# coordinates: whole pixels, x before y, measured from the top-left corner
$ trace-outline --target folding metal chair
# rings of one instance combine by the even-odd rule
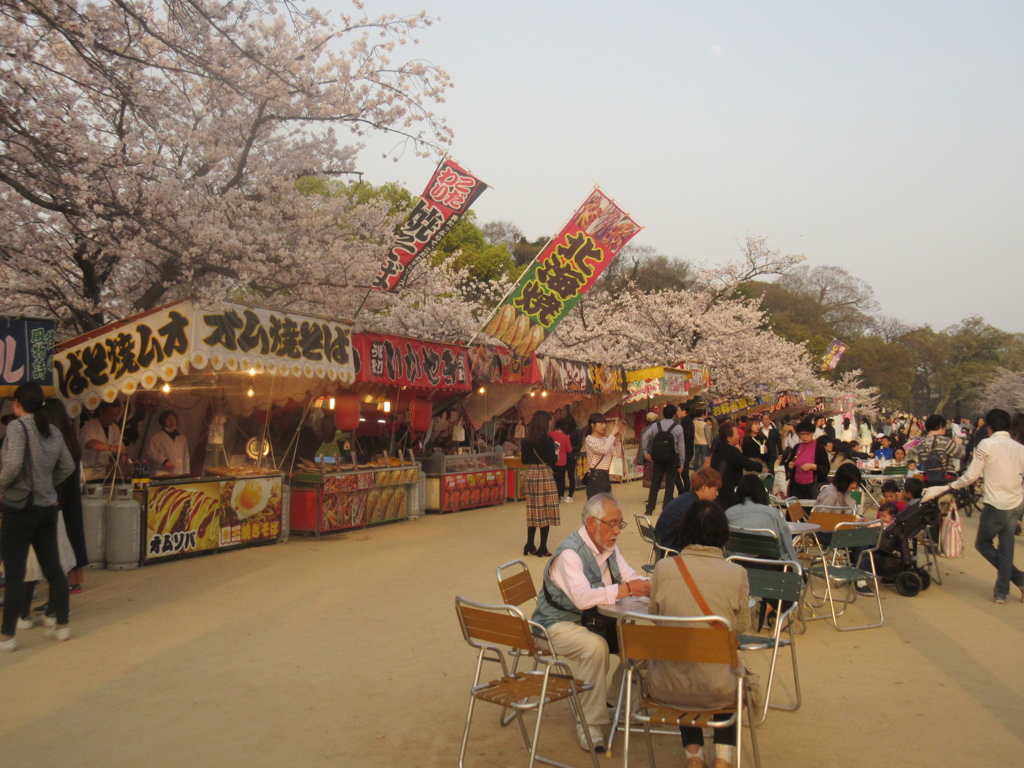
[[[478,650],[476,668],[470,695],[470,702],[459,757],[459,767],[463,768],[473,714],[477,701],[487,702],[514,710],[526,745],[530,752],[529,768],[538,762],[563,768],[573,768],[564,763],[538,755],[537,751],[544,710],[548,704],[567,699],[586,736],[593,768],[599,768],[584,712],[578,696],[581,692],[593,689],[593,684],[574,678],[567,663],[542,654],[532,632],[539,632],[547,639],[547,634],[542,626],[528,621],[520,609],[511,605],[493,605],[474,602],[459,596],[455,604],[464,638],[469,645]],[[531,656],[537,669],[527,672],[510,672],[503,648],[516,649]],[[501,664],[502,677],[484,683],[480,683],[484,661]],[[537,712],[532,741],[522,715],[527,711]]]
[[[764,705],[758,725],[764,722],[769,708],[790,711],[798,710],[802,701],[796,654],[794,627],[796,623],[804,585],[799,564],[788,560],[767,560],[734,555],[727,558],[746,568],[751,597],[772,602],[776,617],[773,633],[770,638],[758,635],[739,635],[740,649],[746,651],[771,651],[772,655],[764,700]],[[779,650],[788,645],[791,650],[795,703],[791,705],[771,705],[771,701]],[[781,638],[783,630],[788,633],[788,639]],[[783,611],[783,602],[792,603]]]
[[[780,542],[775,531],[768,529],[737,528],[729,526],[729,539],[726,545],[726,554],[743,556],[747,558],[757,558],[778,561],[782,559]]]
[[[649,575],[653,572],[655,563],[667,555],[675,555],[679,552],[661,544],[659,536],[654,526],[646,515],[634,513],[634,517],[636,521],[638,530],[642,539],[651,545],[651,550],[647,563],[642,565],[644,572]]]
[[[502,600],[504,604],[520,607],[537,598],[537,592],[527,564],[520,558],[499,566],[496,570],[497,581]],[[522,656],[529,655],[517,649],[510,649],[509,654],[512,659],[511,671],[513,675],[517,670],[519,661]],[[516,715],[514,711],[503,709],[500,714],[500,723],[504,727],[510,724]],[[553,652],[552,656],[557,657]]]
[[[773,490],[775,482],[775,477],[773,473],[766,472],[758,475],[764,486],[769,496]]]
[[[879,581],[875,572],[874,551],[878,547],[883,528],[872,521],[860,522],[841,522],[834,527],[829,545],[822,557],[811,564],[808,570],[811,577],[822,579],[825,584],[825,600],[829,605],[832,621],[837,630],[846,631],[878,627],[884,623],[884,615],[881,602]],[[860,580],[873,582],[879,619],[877,623],[843,627],[839,625],[838,618],[844,614],[847,606],[856,600],[855,582]],[[846,596],[838,597],[835,593],[839,587],[846,587]],[[808,621],[829,617],[828,615],[807,617]],[[855,549],[860,551],[855,560],[850,556]],[[861,567],[866,556],[869,565],[868,569]],[[837,603],[842,608],[837,611]]]
[[[806,509],[799,499],[795,497],[788,497],[785,501],[787,513],[787,519],[791,522],[804,522],[807,517]]]
[[[739,661],[737,638],[728,619],[718,616],[680,617],[651,616],[638,613],[624,613],[617,626],[621,656],[626,676],[626,710],[634,719],[643,723],[651,767],[656,766],[651,735],[651,725],[683,726],[715,729],[737,725],[736,768],[742,768],[743,725],[749,727],[755,766],[760,767],[760,761],[755,722],[747,686],[747,675]],[[651,661],[729,665],[736,677],[737,687],[735,702],[729,706],[713,710],[679,709],[634,691],[641,665]],[[631,729],[627,727],[624,735],[623,768],[628,768]],[[728,715],[728,720],[714,720],[715,715]]]

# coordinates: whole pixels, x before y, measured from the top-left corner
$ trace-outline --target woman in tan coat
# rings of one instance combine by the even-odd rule
[[[728,618],[737,634],[749,631],[751,626],[747,572],[740,566],[726,561],[722,549],[728,541],[729,527],[725,514],[715,501],[697,501],[680,521],[678,537],[683,546],[680,557],[712,614]],[[667,662],[652,662],[647,673],[648,690],[651,697],[672,706],[712,709],[734,705],[736,695],[736,678],[728,666]],[[697,616],[705,614],[682,574],[676,558],[661,559],[653,572],[649,609],[652,615]],[[727,768],[731,765],[736,742],[736,730],[733,726],[714,730],[716,757],[714,768]],[[686,768],[700,768],[704,766],[702,730],[698,728],[681,727],[680,731],[687,759]]]

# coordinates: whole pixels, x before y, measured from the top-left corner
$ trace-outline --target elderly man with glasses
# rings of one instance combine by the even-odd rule
[[[604,637],[583,626],[583,612],[601,605],[609,605],[626,596],[649,596],[651,584],[627,564],[615,543],[625,524],[619,504],[611,494],[601,493],[589,498],[582,510],[582,525],[562,542],[547,566],[533,619],[547,629],[555,652],[560,656],[575,661],[578,677],[594,683],[594,689],[580,695],[595,750],[601,752],[606,747],[602,727],[609,724],[607,697],[609,685],[610,652]],[[588,749],[582,726],[576,725],[581,748]]]

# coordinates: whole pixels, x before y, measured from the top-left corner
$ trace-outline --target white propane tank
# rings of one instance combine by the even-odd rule
[[[124,570],[138,568],[141,560],[141,504],[132,496],[133,488],[132,484],[120,484],[114,487],[114,497],[106,504],[107,526],[106,556],[108,570]]]
[[[105,544],[106,538],[105,515],[106,500],[105,495],[106,488],[100,484],[86,484],[82,502],[83,524],[87,554],[90,568],[105,568]]]

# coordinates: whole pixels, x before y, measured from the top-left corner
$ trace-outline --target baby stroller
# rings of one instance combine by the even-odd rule
[[[928,569],[919,566],[917,562],[918,535],[926,532],[926,559],[934,554],[928,550],[928,541],[936,542],[941,521],[941,512],[934,498],[926,502],[915,500],[895,516],[894,520],[883,532],[879,547],[875,553],[876,572],[883,583],[894,583],[899,593],[904,596],[915,596],[930,586],[932,579]]]

